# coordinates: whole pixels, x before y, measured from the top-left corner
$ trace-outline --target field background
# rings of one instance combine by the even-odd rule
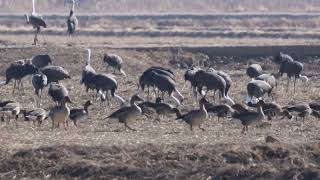
[[[297,94],[285,90],[285,78],[281,79],[279,86],[275,91],[275,101],[283,105],[319,100],[320,94],[319,78],[320,58],[320,1],[315,0],[161,0],[81,0],[81,5],[75,9],[79,20],[79,30],[72,38],[66,35],[66,18],[69,12],[69,6],[63,6],[63,0],[37,0],[36,10],[43,15],[49,27],[41,31],[39,45],[33,47],[33,29],[25,23],[23,14],[31,12],[31,0],[0,0],[0,80],[5,79],[5,70],[14,60],[27,59],[38,54],[49,54],[53,59],[54,64],[65,67],[70,73],[72,79],[63,81],[74,103],[70,107],[80,107],[89,97],[79,83],[86,56],[85,48],[92,48],[92,66],[100,73],[111,73],[105,69],[102,59],[106,52],[116,53],[124,59],[124,69],[128,75],[127,79],[116,77],[119,84],[117,93],[128,101],[137,88],[138,76],[151,65],[172,68],[176,75],[177,86],[185,97],[184,105],[179,108],[184,112],[197,108],[197,104],[191,98],[188,87],[182,90],[184,84],[183,75],[187,66],[200,64],[207,55],[210,59],[205,63],[209,66],[229,73],[234,83],[231,89],[230,96],[240,103],[246,94],[246,85],[250,80],[244,73],[249,63],[260,63],[267,73],[277,72],[278,66],[272,62],[273,56],[280,51],[290,54],[295,59],[304,63],[304,74],[311,78],[308,83],[298,82]],[[66,132],[62,129],[50,130],[51,120],[45,122],[41,129],[33,128],[31,123],[19,119],[17,129],[13,123],[9,126],[0,122],[0,179],[89,179],[183,179],[187,178],[192,179],[320,179],[320,120],[312,117],[304,122],[297,120],[279,119],[250,127],[248,135],[241,134],[242,125],[224,118],[220,123],[215,118],[205,121],[205,132],[198,131],[191,132],[186,124],[174,120],[175,116],[168,116],[158,123],[152,118],[142,117],[131,125],[138,132],[122,131],[123,126],[104,118],[119,107],[114,101],[111,108],[96,101],[90,109],[90,116],[80,123],[80,129],[70,126]],[[0,100],[18,100],[26,110],[33,108],[34,96],[29,77],[23,80],[27,92],[11,96],[12,84],[0,87]],[[55,104],[45,96],[41,106],[48,109]],[[277,143],[266,143],[266,136],[271,136],[277,139]]]
[[[150,14],[157,13],[181,13],[185,14],[194,13],[208,14],[212,13],[241,12],[263,12],[267,13],[274,12],[292,12],[296,13],[313,12],[319,12],[320,2],[316,0],[255,0],[195,0],[130,0],[79,0],[81,4],[80,5],[79,12],[84,13],[90,13],[92,12],[105,14],[120,13],[139,13],[137,14],[146,13]],[[30,9],[32,0],[0,0],[0,10],[4,13],[24,13],[26,9]],[[37,8],[39,13],[64,13],[64,0],[37,0]]]

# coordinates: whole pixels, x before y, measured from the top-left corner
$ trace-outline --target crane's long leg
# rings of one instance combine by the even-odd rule
[[[125,128],[127,128],[132,131],[137,131],[137,130],[130,127],[129,127],[127,123],[125,121],[124,126],[125,124]]]
[[[149,85],[147,88],[147,98],[148,102],[149,100],[150,96],[149,98],[150,92]]]
[[[41,36],[42,34],[44,44],[46,44],[47,40],[46,41],[46,36],[42,33],[41,32],[40,29],[41,31],[40,27],[38,33],[41,33]]]
[[[16,86],[16,80],[14,80],[14,85],[12,94],[14,94]]]
[[[197,96],[198,98],[197,93],[197,88],[195,86],[192,90],[193,92],[192,93],[195,100],[195,101],[199,101],[198,100]]]
[[[296,81],[296,76],[294,79],[294,95],[295,93]]]
[[[185,88],[187,83],[185,82],[182,88],[182,92]]]
[[[54,119],[52,119],[52,125],[51,129],[53,132],[54,128],[54,124],[55,126]]]
[[[36,45],[38,40],[37,37],[38,32],[38,28],[36,26],[35,30],[35,34],[34,41],[33,45]]]
[[[287,85],[287,89],[286,89],[288,92],[289,86],[290,78],[288,76]]]
[[[21,85],[22,90],[23,94],[25,92],[24,89],[23,84],[21,80],[21,78],[19,81]]]
[[[108,92],[106,92],[106,97],[107,105],[110,106],[110,102],[108,94]]]

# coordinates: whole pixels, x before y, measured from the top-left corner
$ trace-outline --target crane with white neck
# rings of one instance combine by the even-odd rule
[[[40,33],[41,27],[46,28],[47,26],[47,25],[42,16],[36,13],[35,8],[35,0],[32,0],[32,6],[33,4],[32,9],[33,7],[31,15],[26,14],[25,16],[26,20],[27,25],[28,24],[31,24],[33,27],[35,31],[35,34],[34,41],[33,45],[36,45],[38,41],[38,38],[37,38],[39,31]]]

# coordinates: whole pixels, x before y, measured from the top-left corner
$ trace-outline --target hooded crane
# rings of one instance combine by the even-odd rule
[[[145,71],[143,73],[139,78],[139,85],[138,92],[135,94],[138,94],[144,91],[145,87],[147,87],[147,98],[149,99],[150,92],[149,90],[150,86],[154,87],[155,89],[155,83],[153,80],[154,73],[152,72],[157,72],[155,73],[160,74],[166,76],[171,79],[168,81],[175,81],[174,78],[175,78],[173,72],[169,69],[164,68],[160,67],[153,67],[149,68]]]
[[[26,63],[14,63],[10,65],[10,66],[6,71],[6,80],[5,84],[6,86],[9,82],[10,84],[11,79],[14,79],[14,85],[12,94],[14,94],[14,93],[16,86],[16,81],[18,81],[18,90],[20,84],[23,92],[24,90],[23,85],[21,79],[28,75],[31,75],[37,72],[37,70],[32,64]]]
[[[258,80],[262,80],[267,82],[272,88],[273,89],[275,87],[277,87],[277,82],[276,77],[272,74],[262,74],[258,76],[254,79]]]
[[[68,27],[67,31],[69,35],[70,36],[75,33],[76,30],[78,25],[78,21],[76,16],[75,13],[75,0],[72,0],[72,7],[70,11],[69,16],[67,20],[67,27]]]
[[[48,83],[54,82],[59,83],[60,80],[69,79],[70,79],[70,76],[68,72],[64,68],[59,66],[55,66],[51,65],[52,66],[47,66],[41,69],[41,72],[47,76]]]
[[[69,106],[68,108],[67,103],[72,103],[72,102],[68,96],[66,96],[60,101],[60,105],[58,105],[50,109],[49,114],[50,119],[51,117],[52,123],[52,131],[54,128],[56,124],[57,126],[61,123],[64,124],[64,129],[67,130],[67,121],[69,117],[70,111]]]
[[[26,14],[25,16],[26,20],[27,25],[28,24],[31,24],[35,30],[35,34],[34,41],[33,45],[36,45],[38,40],[37,36],[41,29],[41,27],[45,28],[47,27],[46,23],[41,15],[37,14],[35,11],[35,0],[32,0],[33,10],[31,14],[31,15]]]
[[[117,81],[115,80],[113,75],[107,74],[98,74],[94,76],[93,77],[91,80],[93,84],[94,82],[94,87],[96,88],[96,92],[99,93],[100,91],[106,95],[106,99],[108,103],[109,106],[110,104],[108,97],[108,91],[112,92],[111,93],[111,96],[115,98],[119,102],[122,104],[126,101],[121,97],[115,93],[118,87]]]
[[[80,7],[80,0],[75,0],[75,5],[78,7]],[[69,1],[71,1],[72,4],[72,1],[70,0],[65,0],[64,1],[64,6],[65,6],[71,2]]]
[[[113,73],[115,73],[115,70],[119,71],[120,73],[126,77],[127,76],[125,72],[124,72],[122,68],[123,60],[121,57],[115,54],[112,54],[108,53],[106,54],[105,55],[103,61],[107,66],[107,70],[108,69],[110,65],[113,69],[114,70]]]
[[[204,101],[203,99],[205,98],[202,98],[199,102],[199,104],[200,108],[196,110],[193,110],[183,115],[180,115],[180,113],[176,119],[178,120],[181,119],[187,123],[190,127],[190,130],[193,131],[193,127],[197,127],[203,131],[205,131],[206,130],[202,127],[201,126],[208,117],[208,115],[207,111],[205,107]]]
[[[290,55],[280,52],[274,57],[273,62],[280,65],[282,62],[287,61],[294,61],[292,57]]]
[[[246,73],[249,77],[253,79],[257,77],[262,74],[263,70],[262,72],[262,67],[258,64],[252,64],[247,68]]]
[[[202,94],[202,91],[203,87],[206,87],[206,91],[205,95],[206,95],[208,91],[212,90],[217,91],[215,90],[219,90],[223,98],[232,104],[234,104],[234,101],[226,94],[226,82],[223,77],[222,77],[215,72],[209,72],[201,70],[197,72],[194,78],[195,84],[197,89],[200,94]]]
[[[174,80],[168,76],[163,74],[161,74],[155,71],[151,71],[150,75],[150,79],[154,86],[158,88],[158,90],[162,92],[162,99],[164,99],[164,93],[166,92],[168,93],[170,97],[172,97],[175,102],[179,105],[180,105],[184,98],[183,96],[176,87],[176,84]],[[178,99],[173,95],[173,91],[177,93],[179,99]]]
[[[114,112],[109,116],[106,118],[114,119],[118,119],[119,121],[119,123],[122,123],[126,126],[124,127],[130,129],[128,130],[136,131],[136,130],[128,126],[128,122],[129,123],[135,120],[141,115],[142,115],[142,111],[141,109],[135,102],[139,101],[143,101],[143,99],[137,95],[133,95],[130,101],[130,106],[126,106],[121,108]]]
[[[42,93],[43,89],[47,86],[47,79],[46,75],[45,75],[41,73],[35,73],[37,74],[33,74],[32,79],[32,84],[34,88],[35,92],[35,93],[40,99],[41,101]],[[38,105],[39,107],[40,103],[39,101]]]
[[[261,80],[251,80],[247,85],[247,89],[248,97],[247,101],[252,101],[254,96],[256,99],[261,99],[266,94],[270,95],[272,91],[272,87],[266,82]]]
[[[262,121],[265,119],[265,115],[263,111],[262,106],[263,101],[261,99],[256,106],[258,110],[257,112],[246,111],[240,112],[235,112],[232,116],[233,119],[237,119],[241,121],[242,125],[244,126],[242,130],[242,133],[248,132],[248,126]]]
[[[209,67],[208,72],[212,72],[216,73],[220,76],[225,80],[226,84],[225,92],[226,96],[229,96],[228,93],[231,87],[232,83],[231,77],[226,73],[222,71],[216,71],[215,69],[211,68],[210,69]],[[215,96],[215,91],[214,93],[214,98]]]
[[[57,103],[61,102],[64,98],[68,96],[68,91],[65,86],[61,85],[63,84],[58,84],[53,82],[51,83],[50,83],[49,87],[48,94],[52,99],[53,101]]]
[[[48,54],[44,54],[42,55],[37,55],[33,57],[31,61],[33,65],[37,68],[42,68],[51,64],[52,64],[52,59]]]
[[[91,65],[91,49],[87,49],[87,57],[86,64],[82,72],[82,76],[81,79],[80,84],[84,84],[86,88],[86,90],[88,93],[90,89],[93,90],[95,90],[96,89],[95,84],[93,80],[94,78],[97,74],[96,72]]]
[[[194,91],[194,77],[197,71],[202,70],[200,67],[194,66],[196,67],[192,67],[188,69],[187,69],[184,75],[184,79],[186,83],[188,80],[190,82],[191,90],[193,93]],[[184,85],[182,89],[184,90],[184,89],[186,85],[186,84],[185,82],[184,84]]]
[[[78,123],[78,121],[83,119],[87,117],[89,113],[88,108],[89,106],[93,105],[92,101],[88,100],[89,101],[86,101],[83,107],[84,108],[74,108],[70,110],[70,114],[69,116],[70,120],[72,120],[75,126],[78,127],[77,121]]]
[[[287,74],[288,79],[287,82],[287,91],[289,88],[289,83],[291,79],[291,77],[294,77],[294,92],[295,94],[296,79],[298,78],[302,80],[303,81],[308,81],[308,80],[307,76],[305,76],[301,75],[301,74],[303,70],[303,64],[297,61],[284,60],[280,65],[279,72],[280,76],[284,75],[282,74]]]

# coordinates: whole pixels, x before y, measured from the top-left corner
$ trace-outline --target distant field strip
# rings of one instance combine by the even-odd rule
[[[251,38],[279,38],[286,39],[290,38],[301,39],[320,39],[320,14],[314,14],[171,14],[139,15],[135,14],[129,15],[99,15],[95,14],[91,15],[85,14],[81,14],[77,15],[79,22],[79,30],[76,35],[93,36],[131,36],[154,37],[190,37],[195,38],[200,37],[240,38],[248,37]],[[0,17],[0,34],[10,35],[23,34],[34,34],[32,27],[27,25],[22,14],[9,15],[3,14]],[[43,15],[49,28],[43,29],[43,33],[49,35],[61,35],[66,34],[66,15]]]

